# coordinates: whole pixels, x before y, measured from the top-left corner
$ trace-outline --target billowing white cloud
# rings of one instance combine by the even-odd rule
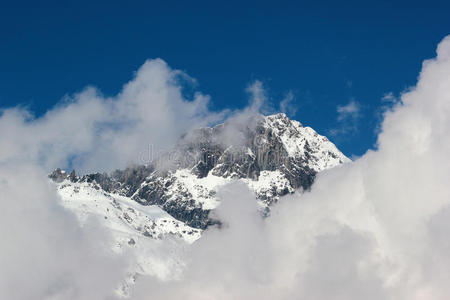
[[[263,221],[256,216],[251,194],[238,184],[232,184],[222,191],[222,206],[218,213],[225,222],[225,227],[208,231],[186,254],[188,264],[183,278],[170,282],[161,282],[149,279],[141,282],[135,295],[136,299],[144,299],[149,295],[163,299],[324,299],[378,299],[445,300],[450,296],[448,281],[450,274],[450,259],[448,237],[450,233],[450,161],[448,155],[450,149],[450,40],[448,36],[439,45],[436,58],[425,62],[416,87],[405,93],[393,109],[386,112],[376,151],[369,151],[356,161],[320,174],[310,192],[285,198],[273,207],[271,216]]]
[[[82,172],[102,172],[125,167],[131,163],[148,163],[155,153],[148,153],[149,146],[155,146],[154,152],[160,152],[170,146],[187,130],[217,122],[224,118],[224,113],[213,113],[208,110],[209,97],[197,92],[192,99],[184,99],[181,80],[189,77],[180,71],[171,69],[162,59],[148,60],[136,73],[135,78],[125,85],[117,96],[110,98],[104,98],[96,88],[88,88],[80,93],[68,98],[41,118],[35,119],[28,112],[18,108],[4,110],[0,122],[0,135],[3,139],[0,154],[0,161],[31,159],[48,169],[59,167],[67,167],[69,163]]]
[[[213,113],[208,110],[208,97],[199,93],[195,94],[193,99],[185,99],[182,94],[183,83],[179,80],[186,80],[187,75],[168,67],[164,61],[159,59],[146,62],[136,73],[135,77],[124,86],[121,93],[111,98],[104,97],[95,88],[88,88],[64,101],[40,118],[34,118],[32,114],[22,108],[3,109],[0,116],[0,230],[2,240],[0,251],[0,299],[22,300],[31,299],[67,300],[72,299],[94,300],[115,298],[114,291],[124,278],[128,266],[134,258],[131,254],[117,255],[110,250],[112,242],[100,224],[89,221],[82,228],[74,215],[61,207],[54,185],[48,181],[47,174],[54,168],[72,165],[83,172],[90,171],[106,171],[124,167],[130,163],[146,163],[143,158],[153,159],[154,153],[144,153],[151,144],[156,150],[168,147],[186,130],[216,122],[222,118],[227,112]]]
[[[54,188],[47,179],[45,173],[30,163],[16,164],[10,166],[0,165],[0,204],[0,235],[2,239],[0,250],[0,299],[22,300],[29,299],[84,299],[88,300],[103,299],[114,296],[114,291],[125,275],[125,269],[132,257],[119,256],[112,253],[108,232],[104,231],[99,224],[90,222],[81,230],[75,216],[64,210],[59,204]]]

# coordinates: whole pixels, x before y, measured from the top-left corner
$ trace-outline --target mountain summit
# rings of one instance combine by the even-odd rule
[[[73,172],[69,174],[59,169],[53,172],[49,177],[66,189],[77,183],[86,185],[106,193],[128,198],[142,205],[156,205],[177,220],[193,228],[202,229],[215,222],[209,218],[209,212],[220,203],[215,196],[217,189],[231,180],[242,180],[255,192],[255,196],[266,210],[282,196],[299,190],[309,190],[317,173],[349,161],[326,137],[320,135],[311,128],[302,126],[300,122],[289,119],[284,113],[267,116],[259,115],[240,120],[239,118],[211,128],[203,128],[188,133],[181,138],[172,151],[164,154],[145,165],[130,167],[124,170],[118,170],[109,175],[99,173],[77,176]]]

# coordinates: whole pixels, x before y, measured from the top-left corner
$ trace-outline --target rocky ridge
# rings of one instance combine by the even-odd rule
[[[282,196],[297,190],[309,190],[317,173],[349,161],[327,138],[318,134],[311,127],[303,127],[301,123],[290,119],[283,113],[269,116],[258,115],[242,122],[237,121],[225,123],[211,128],[198,129],[183,136],[173,150],[146,165],[134,166],[108,174],[97,173],[79,176],[73,171],[69,174],[58,169],[49,176],[54,182],[67,184],[84,183],[110,194],[129,198],[142,205],[156,205],[174,218],[193,228],[204,229],[217,221],[209,218],[209,214],[220,202],[215,196],[217,189],[231,180],[242,180],[253,190],[262,208],[266,210]]]

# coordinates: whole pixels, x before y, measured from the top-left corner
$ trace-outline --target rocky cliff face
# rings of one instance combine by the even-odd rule
[[[248,120],[225,123],[212,128],[203,128],[189,133],[182,137],[172,151],[156,159],[149,164],[115,171],[111,174],[91,174],[77,177],[74,172],[69,174],[58,169],[49,176],[54,182],[79,183],[87,183],[95,189],[129,198],[142,205],[157,205],[174,218],[193,228],[203,229],[217,221],[210,219],[209,214],[220,202],[215,196],[217,189],[231,180],[242,180],[253,190],[262,207],[267,211],[272,203],[276,201],[282,196],[297,190],[309,190],[317,173],[321,171],[349,161],[327,138],[318,134],[311,128],[302,126],[299,122],[291,120],[283,113],[269,116],[256,116]]]

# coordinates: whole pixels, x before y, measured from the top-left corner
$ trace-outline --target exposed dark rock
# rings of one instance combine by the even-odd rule
[[[68,178],[67,173],[59,168],[55,169],[50,175],[48,175],[49,178],[58,183],[62,182],[63,181]]]
[[[309,167],[310,161],[314,159],[311,154],[314,150],[307,140],[304,144],[304,156],[290,156],[280,136],[280,132],[295,132],[295,130],[289,130],[292,125],[290,120],[283,114],[272,116],[271,125],[267,125],[265,117],[257,116],[245,122],[228,124],[222,124],[212,128],[198,129],[183,136],[173,150],[147,166],[133,166],[123,170],[116,170],[111,175],[96,173],[77,177],[74,170],[69,174],[59,169],[55,170],[49,177],[56,182],[61,182],[66,179],[75,182],[79,181],[93,184],[108,192],[112,192],[129,197],[144,205],[158,205],[175,218],[184,222],[190,226],[203,229],[212,224],[221,224],[216,220],[211,220],[209,209],[204,209],[193,197],[190,193],[178,187],[173,172],[179,169],[188,169],[200,179],[211,174],[222,177],[245,178],[257,180],[262,171],[279,171],[286,178],[293,189],[309,190],[314,181],[317,172]],[[257,196],[268,205],[293,190],[286,188],[277,190],[274,186],[270,193]],[[336,158],[336,153],[329,152],[330,156]],[[175,189],[177,194],[172,194]]]

